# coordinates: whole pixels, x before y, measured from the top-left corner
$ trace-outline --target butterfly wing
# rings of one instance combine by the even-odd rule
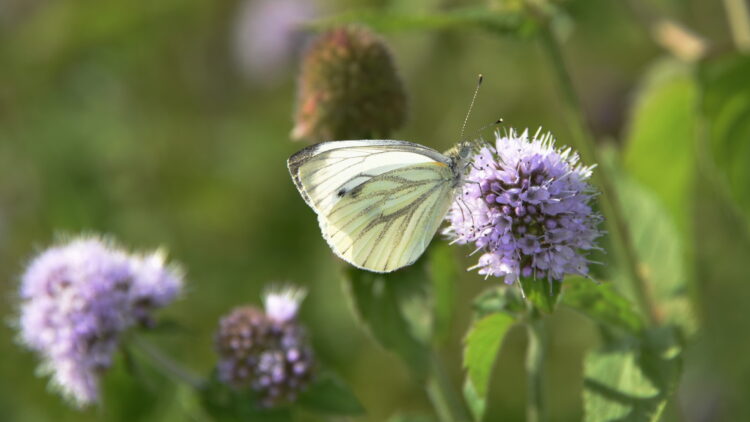
[[[452,201],[451,169],[444,164],[435,162],[408,166],[384,173],[361,184],[347,194],[326,214],[319,214],[319,222],[325,238],[331,247],[340,257],[358,267],[378,272],[389,272],[413,263],[424,251],[437,230]]]
[[[316,145],[291,156],[288,164],[296,185],[308,204],[317,212],[323,236],[337,255],[355,266],[377,272],[389,272],[413,263],[424,251],[437,230],[451,203],[454,177],[448,158],[426,147],[402,141],[341,141]]]

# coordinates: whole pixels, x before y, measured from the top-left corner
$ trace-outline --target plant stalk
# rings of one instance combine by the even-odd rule
[[[723,2],[734,43],[738,51],[743,52],[750,52],[750,14],[746,0],[724,0]]]
[[[133,335],[128,339],[129,343],[138,354],[149,361],[152,366],[173,380],[187,384],[196,389],[201,389],[205,384],[204,380],[179,364],[166,355],[158,348],[149,342],[137,335]]]
[[[593,182],[601,188],[600,204],[608,225],[609,233],[617,257],[627,272],[632,291],[639,307],[651,325],[658,325],[659,320],[657,311],[648,291],[648,285],[639,268],[638,260],[614,185],[606,170],[600,167],[597,171],[593,172]],[[566,120],[573,137],[574,145],[586,162],[601,162],[595,144],[593,135],[588,130],[580,103],[558,42],[548,25],[544,25],[541,31],[541,40],[543,48],[551,63],[554,75],[561,90]]]
[[[469,422],[471,419],[468,412],[453,386],[443,366],[439,356],[435,353],[433,353],[431,365],[431,373],[426,386],[427,392],[440,421],[443,422]]]
[[[545,402],[543,391],[544,357],[545,349],[544,326],[540,315],[535,315],[530,317],[526,324],[528,336],[528,341],[525,364],[527,375],[527,401],[526,418],[527,422],[546,422]]]

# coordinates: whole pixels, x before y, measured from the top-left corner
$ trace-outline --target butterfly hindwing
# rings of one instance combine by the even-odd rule
[[[454,175],[448,158],[427,147],[403,141],[365,140],[361,141],[339,141],[320,144],[304,149],[290,158],[288,165],[298,189],[308,204],[317,212],[323,235],[336,254],[357,267],[379,272],[389,272],[413,263],[424,251],[437,230],[452,200]]]

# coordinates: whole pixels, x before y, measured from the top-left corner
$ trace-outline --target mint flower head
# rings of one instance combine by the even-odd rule
[[[19,324],[21,343],[42,356],[41,370],[52,375],[52,384],[80,407],[99,401],[99,377],[110,367],[122,333],[135,324],[150,324],[152,311],[173,301],[181,291],[182,279],[180,272],[165,265],[163,255],[159,253],[139,256],[128,254],[112,244],[95,237],[82,237],[47,249],[31,261],[22,277],[20,289],[21,300]]]
[[[238,307],[221,320],[216,337],[216,348],[220,358],[217,368],[219,380],[236,388],[249,388],[257,392],[262,407],[272,407],[294,401],[299,393],[305,389],[313,377],[315,368],[315,360],[304,329],[296,319],[298,308],[306,293],[302,290],[287,286],[268,291],[264,297],[265,310],[250,306]]]
[[[568,148],[556,149],[551,133],[541,134],[540,130],[531,138],[526,130],[520,134],[511,129],[504,134],[497,133],[495,146],[483,146],[472,160],[471,169],[462,186],[461,191],[446,217],[450,224],[444,233],[460,244],[473,244],[481,254],[477,265],[471,268],[486,276],[503,277],[506,284],[512,284],[521,278],[560,281],[568,274],[588,275],[588,262],[586,252],[596,248],[595,240],[601,235],[598,226],[603,218],[589,206],[596,192],[588,182],[593,167],[581,166],[578,155]]]

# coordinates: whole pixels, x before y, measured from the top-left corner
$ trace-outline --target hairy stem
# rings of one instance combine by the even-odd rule
[[[545,346],[544,329],[543,322],[538,314],[530,318],[526,323],[528,337],[528,341],[525,365],[527,373],[527,401],[526,420],[529,422],[542,422],[546,421],[545,404],[543,390],[544,358]]]
[[[427,392],[440,421],[443,422],[468,422],[471,420],[465,407],[457,392],[453,387],[438,355],[433,353],[431,365],[431,374],[427,382]]]
[[[632,291],[641,310],[653,326],[659,323],[658,314],[649,294],[647,282],[639,270],[638,260],[614,185],[606,170],[600,167],[593,174],[593,181],[603,191],[599,201],[609,227],[609,234],[617,257],[627,272]],[[552,64],[552,68],[563,98],[566,121],[573,136],[574,144],[586,162],[601,162],[596,148],[593,136],[588,130],[580,104],[558,42],[548,25],[542,29],[541,39],[544,50]]]
[[[750,51],[750,16],[746,0],[723,0],[724,6],[731,31],[733,40],[737,49],[742,52],[746,52]]]

